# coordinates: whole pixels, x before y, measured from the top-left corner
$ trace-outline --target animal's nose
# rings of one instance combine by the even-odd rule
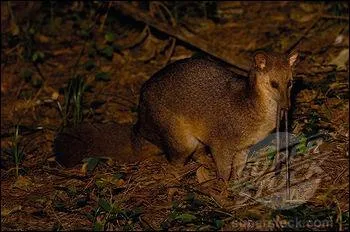
[[[289,110],[291,105],[289,104],[291,103],[287,102],[283,104],[281,104],[280,108],[282,109],[280,110],[288,111]]]
[[[291,103],[288,95],[284,96],[283,96],[282,100],[281,98],[282,101],[280,103],[280,107],[283,111],[284,110],[288,111],[290,109],[291,105]]]

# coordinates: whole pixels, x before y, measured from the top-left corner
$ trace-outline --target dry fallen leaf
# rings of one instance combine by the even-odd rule
[[[34,184],[29,177],[21,176],[19,176],[13,186],[14,187],[18,188],[22,190],[29,190]]]
[[[14,208],[10,209],[6,208],[2,208],[1,211],[1,216],[4,217],[8,216],[12,213],[17,212],[15,211],[20,211],[22,208],[22,206],[18,205],[20,206],[15,206]]]
[[[48,43],[50,42],[50,38],[47,36],[40,34],[36,34],[34,37],[35,40],[40,43]]]
[[[210,176],[209,170],[204,167],[201,167],[197,169],[196,173],[196,177],[198,182],[201,183],[205,182],[211,179]]]
[[[337,57],[336,57],[330,61],[330,64],[333,64],[337,66],[337,70],[342,70],[346,69],[346,63],[348,62],[349,58],[349,49],[347,48],[345,49],[344,49],[339,53]]]

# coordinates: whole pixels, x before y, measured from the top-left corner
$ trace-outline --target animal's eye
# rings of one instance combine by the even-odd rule
[[[287,87],[291,87],[293,83],[292,80],[289,80],[287,84]]]
[[[271,81],[270,85],[271,83],[272,88],[278,89],[279,86],[277,82],[275,81]]]

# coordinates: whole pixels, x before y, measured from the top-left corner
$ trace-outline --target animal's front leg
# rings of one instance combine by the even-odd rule
[[[238,152],[237,152],[233,155],[232,164],[232,170],[233,168],[232,174],[232,178],[236,180],[240,178],[242,174],[242,173],[247,161],[248,152],[246,150],[242,150]]]
[[[212,154],[214,158],[217,170],[217,174],[218,178],[220,178],[226,181],[227,181],[230,179],[232,168],[232,154],[234,153],[231,153],[230,149],[227,149],[221,147],[210,149],[212,150]]]

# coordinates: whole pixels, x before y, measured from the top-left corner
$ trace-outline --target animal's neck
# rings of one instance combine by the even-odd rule
[[[274,124],[276,122],[277,110],[277,102],[274,100],[272,95],[264,89],[263,84],[260,82],[263,80],[258,80],[258,79],[254,73],[251,73],[249,77],[248,88],[249,97],[251,100],[252,104],[255,109],[255,112],[259,114],[265,118],[266,122],[269,122]]]

